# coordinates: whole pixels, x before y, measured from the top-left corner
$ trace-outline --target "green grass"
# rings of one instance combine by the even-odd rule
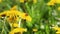
[[[56,34],[56,31],[54,29],[50,28],[53,24],[56,25],[58,24],[55,24],[59,21],[60,23],[60,21],[55,19],[55,17],[56,17],[60,18],[60,14],[59,16],[60,13],[57,9],[58,6],[59,8],[60,4],[57,4],[53,6],[47,6],[46,3],[50,0],[46,1],[48,0],[44,1],[46,0],[37,0],[39,1],[35,4],[32,2],[21,3],[16,0],[15,1],[13,0],[8,0],[10,1],[4,0],[2,0],[4,1],[0,3],[0,12],[2,12],[6,10],[8,10],[15,5],[17,5],[17,9],[30,15],[32,19],[32,21],[31,22],[25,21],[23,19],[22,23],[23,22],[21,26],[28,29],[28,32],[24,32],[24,34],[33,34],[32,30],[34,28],[38,29],[38,31],[34,33],[35,34]],[[3,29],[2,30],[2,26],[4,26],[4,24],[1,24],[4,22],[0,22],[0,32],[1,30],[0,34],[1,33]],[[8,31],[7,32],[6,28],[5,26],[3,33],[6,34],[7,34]],[[55,16],[51,14],[55,11],[58,15],[55,15]],[[7,23],[6,25],[9,31],[10,26],[8,24]],[[44,27],[43,29],[39,27],[41,27],[42,24]],[[25,23],[24,24],[24,22],[25,22]]]

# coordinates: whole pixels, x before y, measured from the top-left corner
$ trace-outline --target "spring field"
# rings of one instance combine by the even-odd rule
[[[0,34],[60,34],[60,0],[0,0]]]

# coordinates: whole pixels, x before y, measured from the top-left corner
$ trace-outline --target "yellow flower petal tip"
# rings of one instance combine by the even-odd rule
[[[26,19],[26,21],[32,21],[32,18],[26,13],[22,13],[21,15],[20,13],[20,17],[23,19]]]
[[[16,10],[17,8],[16,4],[15,6],[12,7],[11,10]]]
[[[60,7],[58,7],[58,10],[60,10]]]
[[[60,0],[55,0],[57,2],[54,2],[60,4]]]
[[[37,0],[33,0],[34,5],[36,2],[37,4]]]
[[[17,28],[13,30],[8,34],[11,34],[20,33],[27,32],[27,29],[23,28]]]
[[[28,17],[27,15],[26,20],[31,22],[32,20],[32,19],[29,15]]]
[[[24,0],[18,0],[21,2],[19,3],[24,3]]]

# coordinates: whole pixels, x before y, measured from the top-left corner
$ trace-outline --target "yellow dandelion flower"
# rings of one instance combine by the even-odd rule
[[[33,0],[33,3],[37,3],[37,0]]]
[[[31,21],[32,19],[30,16],[25,13],[21,12],[17,10],[12,10],[15,9],[16,9],[16,6],[15,6],[11,9],[13,14],[14,13],[15,13],[21,17],[22,19],[26,19],[27,21]],[[13,11],[14,11],[15,12],[13,12]]]
[[[60,0],[55,0],[56,2],[54,3],[60,3]]]
[[[60,33],[60,27],[55,26],[55,27],[52,28],[58,31],[56,32],[57,34]]]
[[[24,0],[20,0],[21,3],[24,3]]]
[[[5,12],[0,13],[0,17],[8,17],[6,19],[10,22],[12,22],[14,19],[14,21],[18,20],[16,16],[15,14],[14,16],[14,12],[7,11],[3,11]]]
[[[14,21],[18,21],[19,19],[16,15],[14,11],[9,12],[11,11],[7,12],[6,17],[7,17],[7,21],[11,22]]]
[[[55,0],[49,0],[51,1],[46,4],[49,5],[53,5],[51,6],[55,5]]]
[[[10,22],[19,20],[21,18],[22,19],[26,19],[27,21],[31,21],[31,17],[28,15],[26,15],[26,13],[21,12],[17,10],[16,11],[16,6],[15,6],[9,10],[5,11],[1,13],[0,12],[0,16],[4,14],[7,16],[5,17],[9,17],[6,19]],[[18,18],[18,16],[19,16],[19,17]]]
[[[23,28],[17,28],[13,30],[8,34],[22,34],[23,32],[27,32],[27,29]]]
[[[33,29],[34,32],[39,31],[37,29]]]
[[[60,10],[60,7],[58,7],[58,10]]]

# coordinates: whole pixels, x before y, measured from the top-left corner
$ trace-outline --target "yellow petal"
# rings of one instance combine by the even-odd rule
[[[20,0],[21,3],[24,3],[24,0]]]
[[[53,29],[58,30],[58,27],[56,26],[54,27],[53,28]]]
[[[50,2],[46,4],[49,6],[50,5],[52,5],[52,6],[56,4]]]
[[[16,4],[15,6],[14,6],[9,10],[16,10],[17,8]]]
[[[37,3],[37,0],[33,0],[33,3]]]
[[[60,31],[57,31],[56,34],[60,34]]]
[[[25,13],[20,13],[20,16],[22,19],[26,19],[27,21],[31,21],[32,19],[30,16]]]
[[[56,3],[60,3],[60,0],[56,0]]]
[[[28,21],[32,21],[32,18],[30,16],[26,16],[26,20]]]
[[[55,5],[55,0],[51,0],[51,1],[46,4],[48,5]]]
[[[18,25],[19,24],[15,23],[14,22],[13,27],[18,27]]]
[[[20,32],[21,33],[22,31],[22,33],[27,31],[27,29],[23,28],[16,28],[9,33],[12,34]]]
[[[60,7],[58,7],[58,10],[60,10]]]

